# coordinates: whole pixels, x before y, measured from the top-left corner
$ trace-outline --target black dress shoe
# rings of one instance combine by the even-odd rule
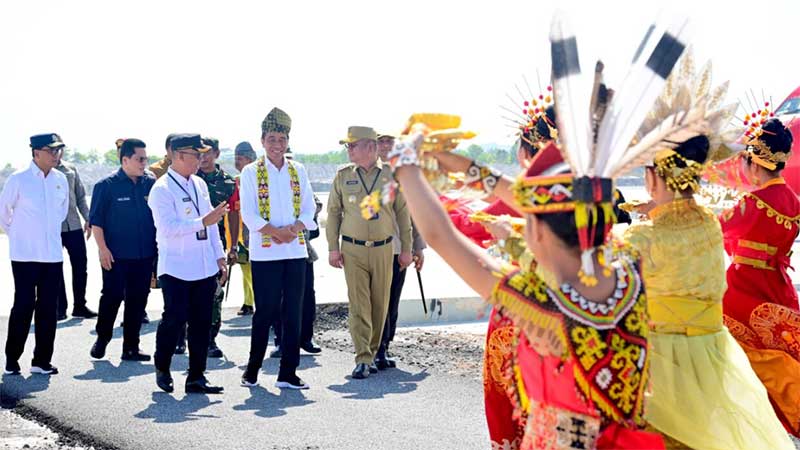
[[[100,359],[104,358],[108,342],[104,341],[98,338],[93,345],[90,351],[90,356],[96,359]]]
[[[122,360],[131,361],[147,362],[151,360],[151,356],[143,353],[137,349],[138,350],[130,350],[124,351],[121,357]]]
[[[185,385],[185,392],[188,393],[217,394],[222,393],[224,389],[223,387],[210,385],[204,377],[197,380],[191,381],[187,381]]]
[[[396,361],[390,358],[385,357],[377,357],[374,362],[375,366],[380,370],[385,370],[391,368],[396,368]]]
[[[214,340],[212,340],[209,344],[207,355],[207,357],[212,358],[221,358],[224,356],[222,350],[219,348]]]
[[[142,318],[142,324],[149,324],[150,322],[147,312],[144,312]]]
[[[67,317],[66,313],[58,313],[57,316],[57,321],[62,321],[67,319]]]
[[[252,315],[254,312],[254,308],[251,306],[247,305],[243,305],[239,311],[237,313],[238,316],[243,316]]]
[[[356,365],[356,366],[351,375],[353,379],[364,379],[369,377],[370,371],[368,365],[364,363],[360,363]]]
[[[248,368],[244,373],[241,380],[241,385],[245,387],[254,387],[258,386],[258,375],[257,371],[250,371]]]
[[[79,308],[73,309],[72,313],[72,317],[81,318],[91,319],[92,318],[97,318],[98,314],[86,307]]]
[[[279,377],[275,384],[275,386],[281,389],[288,389],[299,390],[308,389],[309,387],[305,382],[295,375],[284,377]]]
[[[301,344],[300,348],[306,352],[310,354],[317,354],[321,353],[322,349],[314,344],[313,341],[308,341],[308,342]]]
[[[375,364],[374,363],[368,365],[368,369],[370,374],[374,374],[378,373],[379,370]]]
[[[176,355],[180,355],[185,354],[186,350],[186,343],[187,342],[183,341],[177,344],[175,348],[174,353]]]
[[[156,381],[159,388],[168,393],[172,393],[174,391],[174,387],[173,380],[169,371],[163,371],[156,369]]]
[[[20,375],[21,371],[21,368],[18,362],[7,361],[6,366],[5,365],[4,375]]]
[[[282,357],[282,353],[280,347],[276,347],[270,354],[270,358],[280,358]]]

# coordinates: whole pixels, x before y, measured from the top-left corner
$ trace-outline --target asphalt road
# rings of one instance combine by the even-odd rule
[[[299,374],[312,388],[306,391],[281,391],[273,386],[277,370],[277,360],[267,360],[260,377],[261,387],[248,389],[239,386],[239,379],[247,357],[249,338],[248,319],[234,316],[234,309],[226,310],[220,344],[229,360],[209,360],[208,379],[227,388],[220,396],[188,395],[183,393],[184,371],[188,361],[185,356],[175,357],[173,364],[176,392],[172,395],[161,392],[155,385],[152,363],[120,362],[121,342],[119,328],[115,330],[116,338],[109,346],[106,360],[94,361],[87,354],[94,339],[93,321],[68,320],[59,324],[54,362],[62,373],[52,377],[27,374],[34,337],[32,333],[21,361],[23,376],[3,376],[0,393],[5,403],[20,403],[105,444],[124,449],[252,449],[256,448],[277,449],[483,449],[488,445],[482,400],[482,384],[474,377],[465,377],[401,366],[363,380],[351,380],[349,374],[353,366],[353,355],[327,348],[318,356],[302,356]],[[154,348],[155,323],[144,328],[142,347],[148,353]],[[0,335],[6,336],[7,317],[0,321]]]

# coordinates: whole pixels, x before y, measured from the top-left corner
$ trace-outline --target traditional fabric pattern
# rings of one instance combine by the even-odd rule
[[[256,176],[258,187],[258,206],[261,217],[266,221],[270,220],[269,176],[263,155],[257,162]],[[296,168],[290,160],[286,160],[287,167],[290,177],[290,184],[292,192],[294,215],[296,220],[300,217],[301,197],[301,191],[298,173]],[[267,248],[271,247],[272,243],[271,235],[262,234],[262,247]],[[303,232],[299,230],[298,235],[298,241],[301,245],[305,245],[305,236]]]
[[[580,414],[538,402],[532,402],[526,425],[526,431],[520,448],[524,450],[541,449],[553,450],[572,449],[594,449],[600,428],[600,418]]]
[[[790,217],[779,212],[768,203],[752,193],[746,193],[745,196],[755,201],[756,207],[760,210],[764,210],[768,218],[773,218],[778,225],[783,225],[787,230],[791,230],[794,226],[800,226],[800,215]],[[746,203],[742,202],[741,205],[743,215]]]
[[[759,338],[762,347],[783,350],[796,359],[800,360],[800,313],[780,305],[769,303],[764,303],[755,308],[752,312],[750,318],[750,326]]]
[[[633,262],[620,260],[613,263],[620,281],[618,288],[619,294],[608,300],[615,305],[607,307],[604,314],[597,307],[598,303],[573,298],[573,290],[563,285],[559,291],[550,290],[536,274],[515,271],[497,284],[491,300],[502,307],[505,314],[512,318],[526,336],[535,336],[540,328],[558,332],[558,341],[566,351],[561,356],[579,361],[574,366],[574,377],[579,391],[604,419],[630,426],[641,423],[643,395],[647,376],[647,328],[642,326],[645,300],[640,277]],[[635,319],[627,320],[633,314]]]
[[[538,213],[570,211],[575,210],[575,203],[573,199],[573,180],[572,175],[561,175],[549,177],[532,177],[519,179],[512,187],[516,202],[525,213]]]
[[[508,368],[510,364],[510,356],[513,352],[517,343],[516,337],[519,331],[513,324],[509,324],[500,327],[494,330],[488,338],[485,350],[484,379],[484,389],[495,389],[505,393],[513,386],[514,380],[508,376]]]
[[[270,111],[262,122],[262,133],[276,132],[283,133],[287,135],[290,133],[292,120],[289,115],[282,110],[276,107]]]

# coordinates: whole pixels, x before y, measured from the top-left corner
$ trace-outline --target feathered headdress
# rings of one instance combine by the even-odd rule
[[[598,108],[602,78],[602,63],[595,66],[594,83],[581,71],[576,37],[563,14],[556,14],[552,22],[550,35],[553,83],[561,153],[573,171],[569,176],[521,178],[515,185],[516,196],[523,199],[519,205],[529,213],[552,213],[553,206],[546,203],[526,201],[522,191],[537,192],[539,187],[550,190],[558,184],[560,193],[571,197],[556,207],[556,211],[574,210],[580,246],[582,250],[581,281],[588,285],[597,284],[592,256],[595,250],[593,245],[595,225],[602,219],[605,225],[604,239],[608,234],[615,218],[613,207],[613,180],[634,166],[634,162],[651,159],[653,149],[649,146],[629,146],[632,139],[663,89],[666,79],[686,47],[688,23],[684,20],[665,28],[658,39],[653,39],[656,25],[649,28],[634,57],[632,66],[620,87],[609,101],[606,94],[603,106]]]
[[[727,93],[729,82],[727,81],[712,89],[712,66],[709,60],[700,71],[696,72],[692,51],[687,51],[681,60],[679,70],[675,70],[667,80],[663,92],[639,129],[633,141],[633,149],[644,149],[643,154],[655,152],[653,160],[657,173],[665,179],[669,188],[677,192],[689,189],[697,191],[699,187],[698,179],[709,165],[726,159],[733,155],[736,149],[730,145],[741,135],[741,130],[727,126],[736,110],[737,103],[723,105],[723,101]],[[709,152],[706,162],[702,164],[684,158],[673,150],[684,142],[701,134],[709,139]],[[633,161],[634,165],[645,161]]]

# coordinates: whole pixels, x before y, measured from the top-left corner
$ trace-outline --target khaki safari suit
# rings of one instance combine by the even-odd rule
[[[356,353],[356,363],[372,364],[379,347],[387,312],[392,274],[393,248],[390,242],[379,246],[373,244],[377,241],[384,241],[396,234],[395,221],[399,228],[399,237],[402,251],[410,252],[412,246],[411,221],[404,197],[399,193],[391,204],[382,207],[375,219],[367,220],[362,217],[360,206],[361,200],[371,192],[379,191],[392,179],[390,169],[379,161],[371,170],[365,171],[354,164],[349,164],[339,169],[334,179],[327,207],[328,216],[326,230],[330,252],[340,250],[343,256],[349,303],[349,326]],[[347,238],[364,241],[364,245],[346,242]],[[345,237],[340,246],[340,236]]]

